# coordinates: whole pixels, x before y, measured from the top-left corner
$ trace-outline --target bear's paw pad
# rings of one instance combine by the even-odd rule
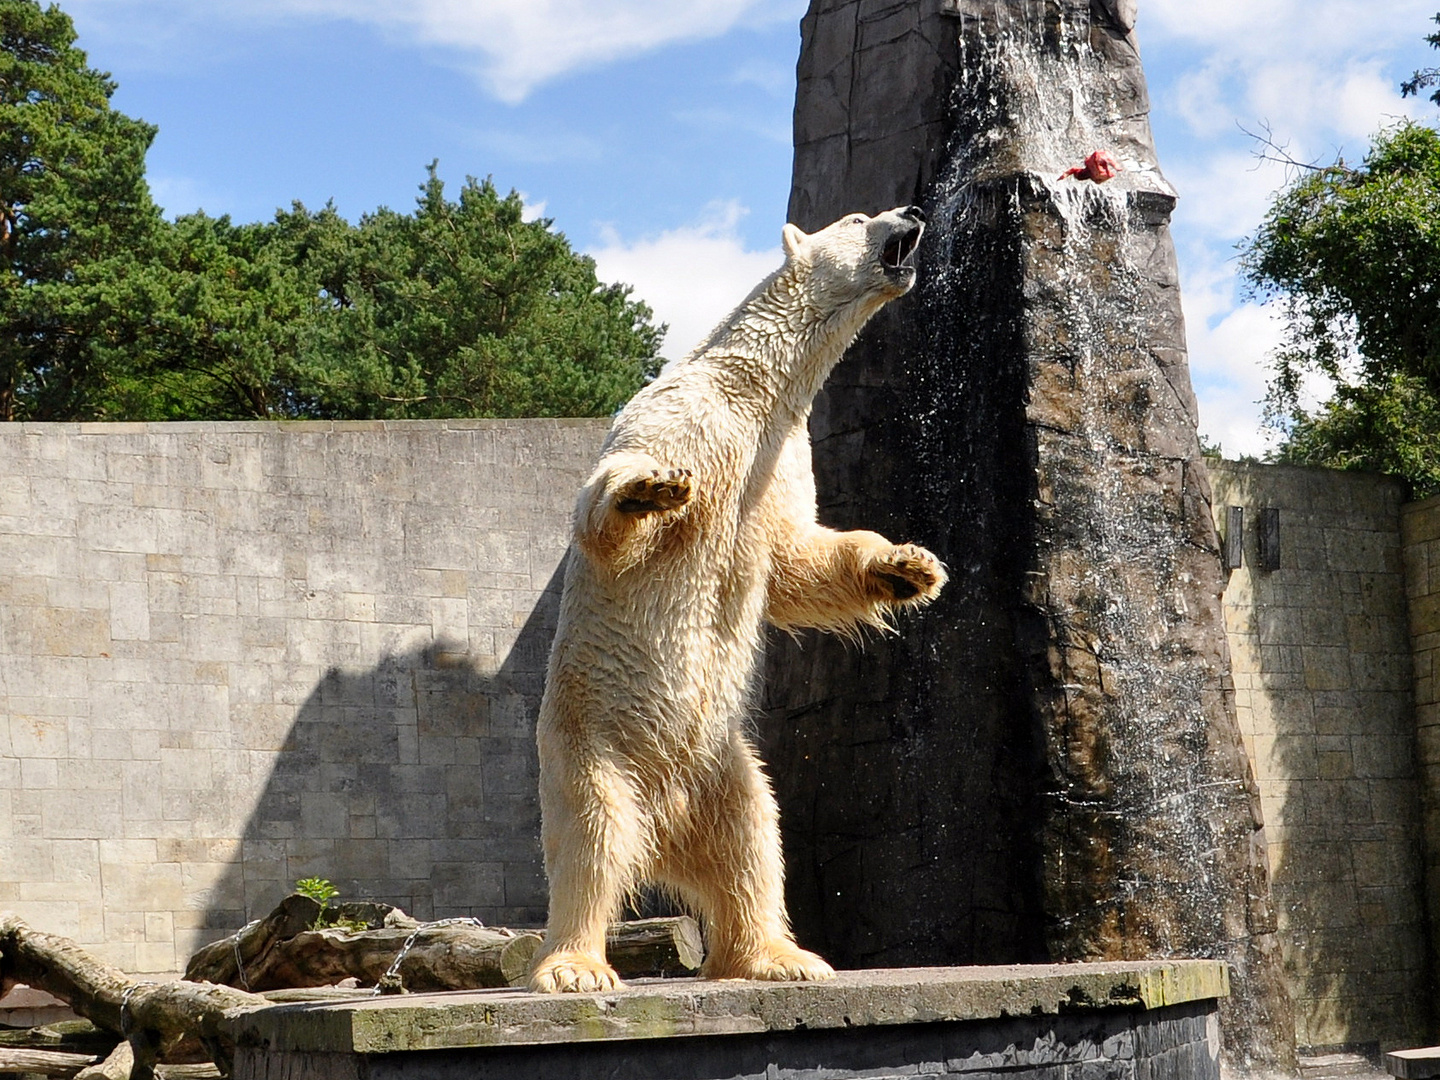
[[[627,482],[616,491],[615,504],[619,512],[637,514],[670,511],[682,507],[691,499],[692,473],[687,469],[651,470],[650,475],[636,478]]]
[[[578,952],[559,952],[544,958],[530,974],[529,990],[539,993],[576,993],[601,992],[624,987],[617,972],[602,959]]]
[[[875,561],[871,567],[872,574],[881,581],[895,601],[924,603],[934,598],[948,579],[943,565],[930,551],[913,544],[897,545],[891,552]]]

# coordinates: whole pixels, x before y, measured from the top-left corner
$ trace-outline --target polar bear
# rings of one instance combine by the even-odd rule
[[[784,262],[689,357],[668,366],[617,414],[596,468],[578,497],[559,618],[537,725],[543,846],[551,900],[545,943],[531,968],[530,987],[538,991],[600,991],[621,985],[605,958],[605,932],[631,891],[648,881],[677,898],[701,919],[708,949],[701,975],[712,978],[819,979],[834,975],[826,961],[795,944],[785,908],[777,804],[744,727],[761,657],[765,622],[787,630],[809,627],[854,634],[865,626],[888,630],[893,611],[930,602],[947,578],[933,553],[865,531],[838,532],[818,524],[807,423],[814,396],[850,342],[873,313],[914,285],[913,253],[925,225],[913,205],[869,216],[854,213],[809,236],[791,224],[783,229]]]

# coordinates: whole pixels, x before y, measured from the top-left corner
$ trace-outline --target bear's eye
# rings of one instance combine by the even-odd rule
[[[863,215],[856,215],[850,219],[852,224],[864,224],[866,220]]]

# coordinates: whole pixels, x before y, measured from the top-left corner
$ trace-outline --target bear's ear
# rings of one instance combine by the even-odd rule
[[[807,234],[794,225],[787,222],[782,229],[782,243],[784,251],[787,256],[793,256],[807,238]]]

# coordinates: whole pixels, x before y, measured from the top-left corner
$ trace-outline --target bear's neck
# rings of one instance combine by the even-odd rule
[[[716,377],[745,391],[739,398],[770,412],[779,411],[801,413],[807,411],[823,383],[863,326],[884,305],[886,297],[868,297],[827,313],[814,304],[800,277],[784,268],[742,306],[725,331],[712,342],[705,355],[716,360]]]

